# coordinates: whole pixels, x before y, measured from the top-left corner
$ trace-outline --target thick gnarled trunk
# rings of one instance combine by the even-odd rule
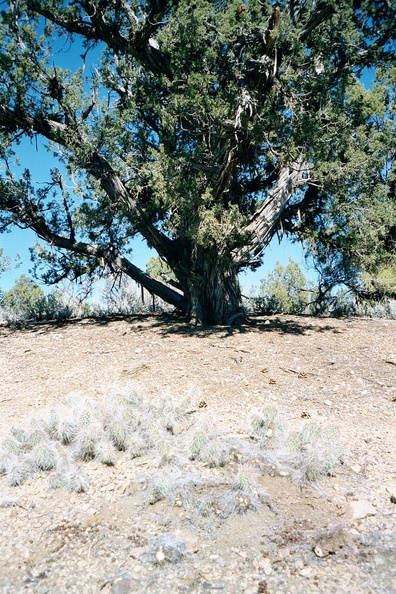
[[[244,313],[238,275],[238,269],[230,263],[226,263],[216,254],[210,255],[206,252],[196,256],[190,263],[190,272],[183,285],[185,306],[190,320],[203,325],[229,325],[244,319]]]

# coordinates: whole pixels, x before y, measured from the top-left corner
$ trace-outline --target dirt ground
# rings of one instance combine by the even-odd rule
[[[168,317],[136,316],[125,319],[77,320],[61,324],[36,324],[24,329],[0,328],[0,439],[6,439],[12,428],[26,428],[30,417],[41,414],[78,392],[111,405],[114,392],[138,385],[144,400],[154,402],[162,396],[177,404],[189,393],[194,403],[186,418],[190,424],[168,438],[176,450],[192,424],[217,427],[223,436],[255,445],[248,416],[254,408],[271,407],[282,421],[298,428],[311,423],[340,429],[333,448],[343,447],[342,464],[313,484],[296,485],[292,476],[275,465],[259,466],[252,457],[247,465],[269,497],[255,509],[228,515],[199,513],[191,507],[164,500],[147,502],[144,497],[148,482],[162,470],[155,448],[133,460],[120,451],[114,466],[109,467],[92,460],[82,464],[90,486],[83,493],[71,493],[66,488],[49,489],[47,472],[38,473],[18,486],[12,486],[0,475],[0,593],[8,594],[26,592],[59,594],[65,592],[126,594],[130,592],[175,593],[306,593],[390,594],[396,591],[396,321],[363,319],[323,319],[283,316],[253,319],[251,325],[237,328],[192,329]],[[204,463],[189,462],[200,475],[194,489],[213,492],[239,473],[242,462],[238,454],[224,466],[210,470]],[[181,484],[191,469],[188,463],[175,464]]]

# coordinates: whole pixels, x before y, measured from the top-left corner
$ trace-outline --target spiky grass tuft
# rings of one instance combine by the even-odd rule
[[[49,443],[42,442],[44,443],[40,443],[34,447],[31,453],[31,457],[34,467],[39,470],[46,471],[53,470],[57,465],[57,453],[54,447]]]
[[[114,419],[108,424],[107,429],[109,436],[117,450],[121,451],[125,451],[128,447],[128,438],[130,433],[127,422],[121,417]]]
[[[100,441],[105,440],[105,432],[100,422],[91,419],[90,423],[82,426],[79,430],[73,443],[74,458],[84,461],[92,460],[95,456],[97,443]]]
[[[248,419],[248,423],[250,428],[253,432],[254,437],[261,439],[268,439],[273,437],[277,420],[277,414],[275,409],[270,406],[265,406],[267,407],[253,409],[249,414]]]
[[[4,508],[15,507],[19,505],[19,498],[11,496],[4,496],[0,497],[0,508]]]
[[[13,455],[9,460],[6,471],[6,479],[9,485],[14,486],[19,486],[33,474],[33,470],[31,466],[28,462],[24,457],[18,457],[17,455]]]
[[[21,443],[19,443],[16,439],[12,439],[8,438],[10,439],[6,439],[2,442],[1,447],[2,451],[6,454],[16,455],[20,454],[23,450]]]
[[[148,448],[146,440],[142,436],[137,433],[135,433],[129,437],[129,442],[128,444],[127,453],[131,459],[137,458],[142,456],[147,452]]]
[[[196,458],[210,468],[218,468],[226,466],[229,461],[230,457],[230,449],[224,441],[220,439],[215,439],[209,441],[201,450]]]
[[[112,466],[116,463],[117,457],[117,451],[112,443],[108,441],[100,441],[95,444],[94,452],[95,454],[95,459],[99,461],[99,462],[108,466]]]
[[[57,489],[65,487],[67,487],[67,477],[57,472],[53,472],[55,473],[51,473],[48,477],[48,485],[50,489]]]
[[[170,534],[162,534],[156,538],[153,542],[151,542],[145,555],[146,559],[151,563],[160,565],[166,563],[177,563],[184,559],[187,555],[185,541]]]
[[[71,444],[75,439],[77,435],[78,431],[78,427],[76,422],[71,418],[63,418],[65,419],[60,419],[57,425],[56,430],[56,437],[62,444],[67,445]]]
[[[242,514],[248,511],[257,511],[264,501],[268,501],[268,494],[258,481],[257,476],[257,470],[248,467],[240,470],[234,479],[230,482],[229,487],[223,495],[224,507],[230,514]]]
[[[88,488],[89,482],[80,468],[76,466],[67,473],[65,475],[65,479],[67,488],[72,492],[79,493],[85,492]]]
[[[302,429],[292,431],[276,449],[263,453],[264,458],[275,468],[289,472],[293,480],[299,485],[314,484],[324,475],[331,474],[334,468],[343,462],[344,450],[338,439],[338,430],[332,426],[323,426],[313,423],[307,423]]]
[[[189,507],[192,501],[193,489],[196,484],[196,478],[191,474],[182,472],[179,468],[169,466],[161,472],[146,477],[145,482],[145,489],[146,493],[145,500],[148,505],[153,505],[160,501],[165,501],[175,507],[182,507],[185,509]]]

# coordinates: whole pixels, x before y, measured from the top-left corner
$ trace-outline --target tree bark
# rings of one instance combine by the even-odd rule
[[[302,158],[290,166],[285,166],[280,170],[277,178],[272,188],[269,192],[266,198],[258,207],[256,211],[252,216],[250,221],[244,230],[250,237],[244,246],[233,253],[234,262],[239,265],[239,268],[252,265],[254,261],[258,259],[265,248],[271,241],[283,212],[291,197],[296,188],[307,183],[307,179],[304,177],[307,167]]]
[[[210,253],[203,248],[199,248],[191,258],[189,266],[189,272],[185,278],[179,278],[184,294],[185,305],[189,319],[197,324],[210,325],[232,325],[235,321],[245,319],[238,276],[238,269],[231,261],[226,262],[217,252]]]

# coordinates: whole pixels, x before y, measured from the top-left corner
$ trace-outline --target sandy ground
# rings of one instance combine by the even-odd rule
[[[7,439],[12,428],[27,429],[30,417],[45,415],[48,407],[69,401],[77,391],[104,405],[117,407],[117,393],[138,389],[143,401],[155,407],[162,396],[176,407],[188,394],[192,403],[178,430],[166,435],[165,445],[171,447],[173,459],[168,461],[176,483],[185,484],[185,478],[194,472],[194,500],[187,505],[176,500],[148,501],[149,482],[166,471],[157,444],[137,459],[119,451],[115,466],[109,467],[92,460],[82,464],[88,485],[83,493],[71,493],[65,488],[49,489],[47,472],[39,472],[18,486],[11,486],[6,476],[0,476],[0,592],[79,593],[177,592],[274,593],[396,593],[396,321],[360,319],[323,319],[283,316],[253,319],[251,325],[238,328],[191,329],[169,317],[137,316],[125,319],[77,320],[62,324],[38,324],[19,330],[0,328],[0,438]],[[211,470],[206,463],[183,458],[188,437],[195,427],[212,428],[228,443],[233,439],[249,451],[259,446],[249,421],[254,408],[275,410],[281,425],[301,429],[308,424],[338,429],[333,448],[343,448],[342,463],[314,484],[295,484],[293,472],[237,451],[223,466]],[[227,515],[210,506],[242,471],[251,473],[266,496],[255,509],[238,509]]]

